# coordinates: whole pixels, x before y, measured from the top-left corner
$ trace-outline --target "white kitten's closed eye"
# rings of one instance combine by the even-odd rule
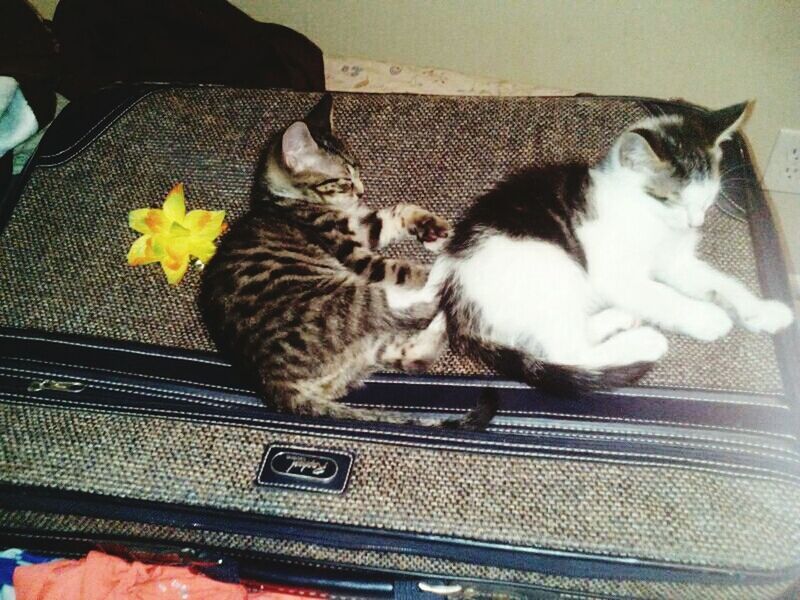
[[[444,283],[442,307],[447,312],[451,337],[462,349],[504,373],[550,392],[571,394],[596,387],[617,387],[633,383],[668,351],[667,337],[651,327],[635,325],[640,321],[708,342],[724,337],[734,325],[728,309],[751,331],[773,333],[789,325],[794,318],[790,309],[781,303],[756,297],[748,286],[697,257],[696,252],[707,213],[720,191],[720,142],[730,138],[745,116],[745,103],[712,112],[666,115],[643,120],[621,134],[604,160],[595,167],[571,164],[529,168],[513,175],[478,200],[462,220],[433,271]]]

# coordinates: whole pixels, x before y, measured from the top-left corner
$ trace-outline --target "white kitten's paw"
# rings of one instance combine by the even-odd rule
[[[633,353],[636,360],[630,362],[655,362],[665,355],[668,349],[669,344],[667,338],[660,332],[652,327],[642,326],[627,331],[619,335],[627,336],[628,342],[634,349]]]
[[[781,302],[773,300],[764,300],[757,303],[752,311],[740,315],[743,325],[749,330],[755,332],[765,332],[773,334],[787,327],[793,321],[794,316],[790,308]]]
[[[612,307],[603,310],[589,317],[587,332],[590,342],[594,344],[599,343],[616,333],[634,328],[640,324],[639,320],[633,315],[619,308]]]
[[[710,304],[699,304],[683,317],[683,320],[679,328],[682,333],[703,341],[714,341],[726,335],[732,328],[733,322],[726,312],[717,306]]]

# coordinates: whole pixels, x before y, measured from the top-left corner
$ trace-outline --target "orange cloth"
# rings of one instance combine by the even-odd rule
[[[314,593],[295,595],[279,592],[248,592],[243,585],[222,583],[192,572],[184,567],[149,565],[138,562],[129,563],[122,559],[93,551],[82,560],[62,560],[41,564],[18,567],[15,571],[13,577],[17,600],[284,600],[301,597],[315,597]]]

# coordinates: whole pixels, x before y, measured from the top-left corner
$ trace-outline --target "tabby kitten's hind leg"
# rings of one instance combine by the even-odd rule
[[[407,372],[425,372],[438,357],[444,348],[446,341],[446,324],[444,314],[439,312],[424,330],[412,334],[406,333],[395,334],[381,349],[378,358],[381,367],[398,369]]]
[[[415,332],[377,333],[363,338],[344,350],[335,366],[311,377],[278,381],[267,373],[261,377],[262,392],[279,411],[296,415],[413,424],[418,422],[408,415],[348,406],[337,400],[359,384],[362,378],[380,368],[391,368],[411,372],[423,370],[435,360],[445,343],[444,318],[439,318],[425,330]]]

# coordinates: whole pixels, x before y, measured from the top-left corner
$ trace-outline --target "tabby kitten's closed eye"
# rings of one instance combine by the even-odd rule
[[[446,313],[451,344],[457,349],[482,359],[503,373],[557,393],[572,393],[585,389],[626,385],[641,376],[668,350],[667,338],[643,321],[702,340],[712,341],[728,333],[733,321],[715,301],[733,310],[743,326],[755,332],[773,333],[789,325],[793,318],[790,308],[779,302],[759,299],[741,283],[695,257],[702,222],[720,189],[721,143],[729,138],[745,117],[745,103],[714,112],[657,117],[635,124],[618,138],[603,162],[595,167],[577,164],[528,169],[516,174],[479,199],[455,229],[453,237],[434,266],[429,285],[441,289],[441,307]]]
[[[206,325],[218,345],[253,382],[268,403],[281,411],[302,415],[473,428],[481,428],[493,417],[494,398],[486,394],[479,407],[461,419],[420,421],[392,413],[354,408],[337,402],[364,377],[379,369],[423,370],[436,359],[445,342],[444,321],[433,296],[424,288],[428,269],[418,264],[382,257],[373,251],[399,238],[413,235],[432,250],[437,250],[449,234],[449,223],[428,211],[408,203],[373,211],[361,200],[364,190],[357,163],[331,129],[332,96],[326,95],[308,115],[277,134],[268,144],[257,177],[256,191],[249,211],[232,226],[203,273],[199,303]]]

